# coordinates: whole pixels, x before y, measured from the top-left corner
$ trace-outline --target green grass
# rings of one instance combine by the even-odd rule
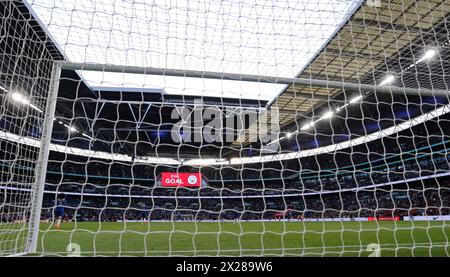
[[[106,223],[64,223],[60,231],[50,225],[42,223],[38,251],[45,255],[68,255],[67,247],[70,242],[80,244],[81,255],[132,256],[190,256],[194,255],[209,256],[361,256],[367,256],[373,252],[367,250],[368,244],[379,243],[382,256],[450,256],[450,222],[404,222],[243,222],[239,223],[223,222],[198,222]]]

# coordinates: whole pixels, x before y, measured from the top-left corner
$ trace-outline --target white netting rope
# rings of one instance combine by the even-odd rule
[[[64,255],[79,251],[84,255],[319,255],[448,255],[450,203],[447,123],[449,119],[448,78],[449,39],[447,33],[448,1],[425,1],[420,5],[412,1],[205,1],[81,1],[26,0],[23,4],[0,0],[2,25],[0,41],[5,51],[0,60],[0,88],[2,103],[0,114],[1,171],[0,175],[0,256],[33,251],[30,241],[38,242],[37,251],[43,255]],[[53,121],[47,171],[39,171],[38,156],[42,143],[45,115]],[[36,210],[38,188],[44,189],[39,239],[34,239],[33,214]],[[59,84],[55,115],[48,114],[47,95],[54,84]],[[45,187],[39,187],[38,173],[46,174]],[[62,75],[52,79],[52,68],[60,68]]]

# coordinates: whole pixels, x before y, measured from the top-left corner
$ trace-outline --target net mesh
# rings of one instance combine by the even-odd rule
[[[39,255],[255,256],[449,256],[450,189],[447,127],[449,118],[448,79],[449,38],[448,29],[449,1],[233,1],[79,1],[28,0],[21,1],[0,1],[2,58],[0,80],[2,100],[1,116],[0,255],[29,252],[32,215],[36,208],[36,167],[45,116],[53,120],[37,250]],[[56,110],[49,115],[44,113],[51,84],[59,84]],[[50,71],[54,65],[62,68],[61,75],[52,80]]]
[[[0,17],[1,25],[0,43],[2,51],[0,55],[0,94],[1,98],[0,121],[0,154],[1,158],[0,181],[0,255],[22,253],[26,251],[28,231],[28,221],[33,207],[31,199],[33,195],[35,179],[34,172],[38,158],[38,149],[35,144],[41,137],[47,93],[50,79],[51,65],[52,58],[45,46],[46,39],[38,36],[31,21],[32,19],[28,13],[24,12],[24,8],[11,1],[0,1]]]

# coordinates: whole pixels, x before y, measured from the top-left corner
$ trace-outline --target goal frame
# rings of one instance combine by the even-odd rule
[[[301,85],[315,87],[321,87],[341,89],[345,91],[371,91],[377,93],[383,93],[407,95],[436,96],[449,96],[448,91],[436,89],[434,90],[423,88],[418,89],[388,85],[377,85],[347,82],[343,81],[334,81],[310,78],[289,78],[272,76],[254,75],[233,73],[206,71],[187,70],[149,67],[127,66],[107,64],[82,63],[67,62],[56,62],[61,69],[70,70],[79,70],[103,72],[110,72],[136,74],[169,76],[227,80],[254,82],[291,85]],[[312,94],[309,98],[315,98]]]
[[[38,158],[35,170],[35,181],[31,196],[31,207],[26,248],[25,249],[26,254],[36,253],[39,236],[39,227],[41,219],[41,213],[46,177],[47,167],[50,149],[51,139],[60,79],[62,70],[80,70],[142,74],[215,79],[244,81],[291,85],[296,84],[314,87],[323,87],[343,89],[345,91],[369,91],[377,93],[387,93],[394,94],[432,96],[448,96],[448,91],[438,90],[407,88],[396,86],[383,86],[367,84],[363,84],[307,78],[288,78],[230,73],[219,72],[201,71],[129,66],[122,66],[107,64],[75,63],[64,61],[56,61],[53,63],[46,105],[42,128]],[[312,94],[308,97],[315,98]]]
[[[46,98],[47,100],[44,117],[42,124],[42,129],[39,152],[35,170],[35,177],[34,188],[32,189],[31,200],[31,207],[28,234],[26,248],[26,253],[36,253],[39,236],[39,228],[41,217],[41,213],[45,184],[48,160],[49,156],[49,149],[51,141],[54,118],[58,93],[61,70],[60,65],[53,63],[48,93]]]

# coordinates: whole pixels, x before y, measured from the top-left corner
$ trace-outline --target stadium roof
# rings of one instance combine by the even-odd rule
[[[424,6],[414,1],[391,1],[388,6],[372,7],[366,5],[360,6],[350,18],[315,56],[311,63],[307,64],[300,78],[379,85],[389,73],[394,75],[393,84],[402,87],[439,89],[448,91],[449,84],[445,77],[450,74],[448,38],[450,1],[430,1]],[[116,88],[103,87],[101,93],[93,94],[73,71],[65,70],[62,76],[57,108],[57,115],[65,124],[56,124],[53,134],[54,142],[74,147],[111,151],[120,154],[147,156],[171,157],[175,151],[183,154],[183,158],[223,158],[246,157],[245,140],[239,139],[232,145],[185,145],[181,148],[169,140],[165,127],[174,123],[167,120],[172,110],[165,104],[179,101],[184,105],[193,99],[186,97],[178,98],[173,95],[161,95],[162,89],[154,88],[136,89],[151,92],[136,101],[142,104],[133,106],[110,104],[103,105],[102,98],[129,97]],[[302,125],[314,119],[323,116],[326,111],[349,102],[359,91],[323,87],[291,85],[270,106],[280,108],[280,122],[285,131],[296,130],[296,135],[282,141],[282,149],[277,151],[280,155],[335,144],[365,136],[391,127],[442,107],[448,103],[448,97],[421,97],[368,93],[360,104],[347,106],[344,112],[303,132]],[[433,47],[439,55],[428,62],[419,62],[427,51]],[[242,106],[244,102],[227,100],[226,104]],[[265,105],[268,101],[246,102],[244,104]],[[67,126],[83,131],[78,133],[67,132]],[[213,104],[224,105],[225,101],[212,100]],[[95,141],[86,140],[86,135],[96,137]],[[147,104],[154,100],[160,101],[161,105]],[[140,122],[136,125],[135,116],[140,116]],[[258,148],[255,148],[252,155],[258,155]],[[161,97],[148,98],[157,95]]]
[[[380,85],[391,74],[397,78],[391,84],[403,87],[442,89],[448,90],[448,85],[443,78],[442,70],[448,70],[445,53],[440,53],[440,62],[437,62],[433,72],[428,71],[430,64],[421,76],[420,70],[411,70],[413,65],[423,56],[427,48],[442,48],[448,41],[448,29],[446,24],[450,9],[450,1],[429,1],[395,0],[388,3],[380,0],[379,5],[361,5],[350,19],[334,36],[324,48],[305,69],[299,77],[342,82],[372,84]],[[341,105],[359,92],[335,88],[298,85],[291,85],[283,91],[270,108],[278,108],[280,126],[287,128],[291,124],[294,129],[298,129],[322,115],[324,110],[318,107],[330,108]],[[243,134],[233,145],[237,146],[247,142],[247,134]],[[430,84],[430,73],[436,77]],[[393,102],[391,96],[387,96],[387,103]],[[379,95],[378,102],[385,96]],[[361,90],[361,94],[367,93]]]
[[[46,0],[27,0],[36,16],[40,20],[64,55],[70,62],[105,64],[208,71],[286,77],[295,77],[304,69],[360,4],[361,0],[346,1],[332,0],[325,2],[305,0],[299,1],[278,1],[269,3],[257,1],[243,1],[239,3],[209,1],[205,3],[190,1],[163,2],[127,1],[122,0],[114,1],[114,6],[106,0],[92,2],[69,0],[60,1]],[[166,94],[205,96],[273,101],[286,87],[285,85],[223,80],[128,74],[121,73],[81,71],[79,72],[90,87],[97,89],[102,87],[145,88],[163,89]]]

